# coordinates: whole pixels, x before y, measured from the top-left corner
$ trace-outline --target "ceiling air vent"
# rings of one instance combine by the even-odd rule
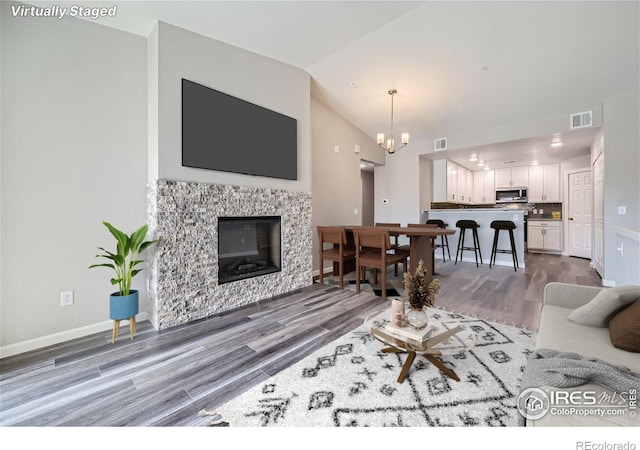
[[[447,138],[439,138],[441,139],[436,139],[434,142],[434,149],[435,151],[439,151],[446,150],[447,148]]]
[[[571,119],[570,128],[573,129],[592,126],[592,111],[585,112],[577,113],[571,115]]]

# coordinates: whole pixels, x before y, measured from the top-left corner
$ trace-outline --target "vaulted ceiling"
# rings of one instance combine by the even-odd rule
[[[378,1],[163,1],[118,2],[117,17],[99,19],[102,24],[147,37],[157,19],[301,68],[309,72],[313,80],[313,95],[372,137],[378,132],[388,131],[390,107],[389,89],[396,88],[395,119],[397,131],[411,131],[412,142],[431,152],[434,138],[496,127],[564,113],[568,114],[589,109],[610,95],[639,89],[639,3],[635,1],[529,2],[518,1],[424,2]],[[582,148],[593,136],[583,132],[574,138],[567,137],[566,141]],[[81,2],[86,6],[111,6],[114,2]],[[541,143],[530,141],[521,153]],[[54,2],[64,6],[78,2]]]

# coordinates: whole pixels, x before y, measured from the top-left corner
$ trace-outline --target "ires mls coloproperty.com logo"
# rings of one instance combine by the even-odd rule
[[[521,415],[530,420],[537,420],[548,414],[559,416],[627,416],[635,420],[637,416],[637,389],[632,389],[627,392],[615,393],[574,390],[570,391],[560,390],[547,392],[537,388],[528,388],[521,392],[517,400],[517,408]]]
[[[54,17],[58,19],[62,19],[66,16],[73,17],[81,17],[95,19],[102,17],[115,17],[117,10],[117,6],[107,7],[95,7],[91,8],[78,5],[74,5],[69,7],[63,7],[55,5],[44,7],[38,6],[12,5],[11,8],[13,17]]]

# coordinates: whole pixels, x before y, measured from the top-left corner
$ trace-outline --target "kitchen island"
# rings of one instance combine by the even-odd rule
[[[467,209],[432,209],[423,211],[423,222],[429,219],[439,219],[448,224],[447,228],[456,230],[456,234],[448,236],[451,257],[454,261],[460,235],[460,231],[456,226],[457,220],[474,220],[479,224],[478,235],[483,264],[489,265],[494,235],[494,230],[489,226],[493,220],[508,220],[513,222],[517,227],[513,230],[518,263],[520,268],[525,268],[525,234],[524,209],[471,208]],[[495,265],[514,267],[511,254],[496,253]],[[510,249],[509,235],[507,231],[500,231],[497,249]],[[464,251],[462,255],[462,261],[475,263],[474,251]],[[472,233],[468,230],[465,239],[465,246],[473,245]],[[436,262],[440,260],[441,254],[439,250],[436,254]]]

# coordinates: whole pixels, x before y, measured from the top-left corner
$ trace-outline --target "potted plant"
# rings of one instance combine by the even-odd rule
[[[422,329],[426,327],[428,322],[427,315],[424,308],[432,307],[435,303],[435,299],[440,290],[440,283],[438,279],[434,279],[427,285],[425,281],[426,270],[424,266],[423,260],[420,260],[414,275],[406,272],[403,276],[403,287],[405,291],[405,295],[410,305],[410,309],[406,316],[406,322],[412,327],[416,329]]]
[[[106,222],[102,222],[107,228],[117,241],[115,254],[101,247],[97,248],[104,253],[96,255],[96,258],[105,258],[112,262],[92,265],[88,268],[101,267],[106,267],[114,269],[116,276],[110,280],[112,285],[118,285],[118,291],[110,294],[110,318],[115,321],[133,318],[138,312],[138,291],[130,289],[132,278],[143,270],[136,267],[145,260],[139,259],[139,254],[160,239],[144,241],[148,230],[148,225],[144,225],[129,236]]]

